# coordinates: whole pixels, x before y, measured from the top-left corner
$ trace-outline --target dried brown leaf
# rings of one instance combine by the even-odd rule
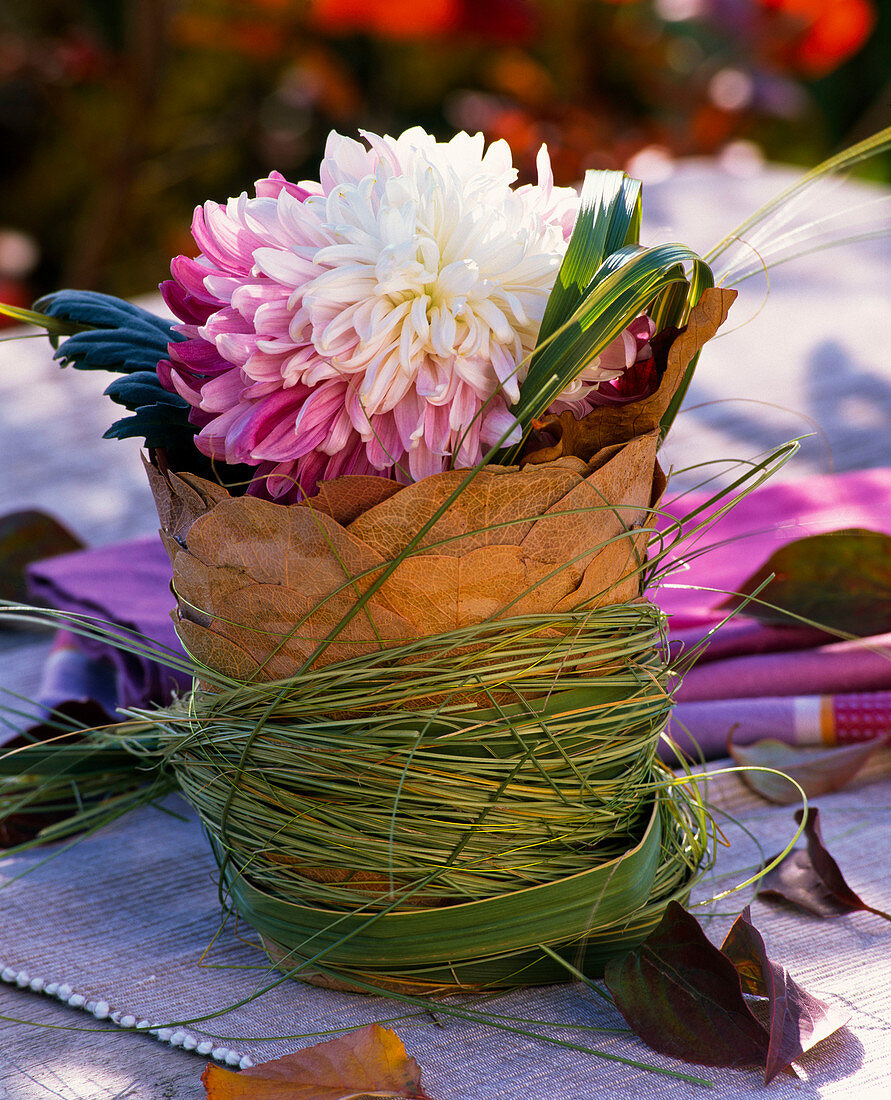
[[[192,479],[203,488],[199,490],[184,477],[192,475],[178,475],[167,470],[162,471],[143,456],[143,463],[156,503],[162,530],[177,540],[183,540],[195,520],[207,511],[213,490],[221,488],[199,478]]]
[[[606,544],[588,557],[584,572],[578,584],[562,599],[555,604],[553,610],[560,612],[582,607],[599,607],[634,601],[640,597],[641,581],[639,566],[644,559],[650,533],[643,531],[638,531]]]
[[[196,661],[226,677],[239,681],[247,682],[255,679],[258,671],[258,662],[251,654],[236,643],[231,637],[208,628],[203,625],[179,617],[177,613],[173,611],[172,615],[177,633],[187,653]]]
[[[210,1063],[202,1076],[208,1100],[369,1100],[373,1097],[382,1100],[432,1100],[421,1086],[421,1071],[416,1061],[407,1055],[403,1044],[395,1033],[375,1023],[341,1037],[317,1044],[290,1055],[234,1072]]]
[[[417,636],[417,631],[409,621],[377,603],[370,602],[346,621],[356,604],[355,596],[349,592],[339,593],[322,600],[283,586],[251,584],[229,593],[225,610],[209,624],[216,636],[230,639],[255,662],[255,674],[250,678],[265,681],[293,676],[333,631],[337,636],[317,661],[319,667],[360,654],[393,647]]]
[[[287,507],[255,498],[226,499],[193,523],[187,535],[187,547],[190,554],[209,565],[243,571],[257,583],[291,586],[310,595],[322,598],[351,578],[363,589],[371,583],[371,577],[361,577],[386,560],[351,535],[327,514],[303,508]]]
[[[552,562],[537,562],[525,556],[521,547],[513,546],[479,547],[459,558],[428,555],[404,559],[382,586],[379,594],[395,611],[413,624],[420,634],[434,634],[509,615],[536,614],[551,610],[560,599],[577,584],[580,572],[560,568]]]
[[[544,471],[519,472],[516,468],[490,467],[477,473],[417,545],[432,554],[459,556],[483,546],[519,544],[535,520],[564,497],[581,480],[578,472],[561,464]],[[388,560],[402,553],[416,534],[468,478],[468,471],[456,470],[434,476],[405,487],[395,496],[369,510],[350,525],[350,533]]]
[[[367,475],[349,475],[321,482],[316,496],[300,502],[299,507],[305,507],[326,513],[338,523],[345,527],[376,505],[401,491],[402,486],[386,478]]]
[[[823,843],[819,823],[819,810],[811,805],[808,809],[805,824],[807,850],[794,849],[781,862],[762,877],[758,892],[759,897],[786,901],[818,917],[831,918],[855,911],[867,911],[891,922],[891,915],[867,904],[848,885],[837,863]],[[803,810],[796,810],[795,815],[796,822],[802,823]]]
[[[737,763],[746,768],[767,768],[784,774],[754,770],[741,772],[741,777],[751,789],[769,801],[780,804],[789,804],[801,802],[800,790],[783,776],[788,776],[803,789],[807,797],[815,797],[839,789],[853,779],[879,744],[884,743],[879,740],[842,746],[798,746],[772,739],[763,739],[747,745],[737,745],[728,739],[727,750]]]

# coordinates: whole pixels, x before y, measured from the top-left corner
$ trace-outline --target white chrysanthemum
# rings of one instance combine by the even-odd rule
[[[257,185],[257,197],[240,196],[223,207],[210,203],[197,212],[193,232],[203,254],[196,260],[175,260],[169,301],[186,323],[187,342],[171,345],[171,384],[194,404],[202,426],[198,444],[215,458],[263,465],[273,495],[284,495],[297,479],[306,493],[321,479],[347,472],[386,472],[403,480],[420,478],[449,466],[471,466],[513,426],[508,409],[515,402],[579,205],[575,190],[554,187],[545,148],[538,155],[538,185],[517,186],[509,148],[502,140],[485,149],[482,135],[461,134],[443,144],[416,127],[397,138],[364,135],[370,147],[336,134],[330,135],[318,183],[289,184],[276,174]],[[570,397],[578,400],[591,385],[617,376],[626,363],[593,363]]]

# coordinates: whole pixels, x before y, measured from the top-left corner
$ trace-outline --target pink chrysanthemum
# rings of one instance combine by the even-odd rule
[[[502,140],[485,149],[482,135],[461,134],[441,144],[418,128],[395,138],[364,134],[370,147],[332,133],[317,183],[289,184],[278,172],[257,183],[255,194],[197,208],[192,230],[201,255],[176,257],[163,291],[186,339],[170,345],[170,361],[158,365],[161,382],[191,403],[198,447],[213,459],[258,467],[251,492],[289,501],[313,493],[319,481],[350,473],[376,473],[409,482],[448,468],[473,466],[515,427],[509,408],[517,399],[548,297],[577,214],[578,197],[574,189],[554,187],[546,150],[539,153],[539,184],[517,187],[508,146]],[[644,317],[604,351],[565,392],[555,407],[583,411],[609,397],[608,386],[636,361],[646,360],[651,327]]]

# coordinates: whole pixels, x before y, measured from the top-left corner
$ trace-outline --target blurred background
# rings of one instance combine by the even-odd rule
[[[756,174],[764,158],[808,166],[887,124],[890,0],[34,0],[0,6],[0,299],[22,305],[59,286],[91,288],[125,296],[147,292],[166,276],[169,256],[193,251],[188,228],[196,203],[237,194],[275,167],[291,179],[314,178],[328,130],[352,133],[361,127],[391,134],[418,123],[443,138],[458,128],[509,140],[523,178],[533,178],[536,150],[547,141],[558,184],[574,183],[590,167],[622,167],[652,183],[670,176],[678,158],[707,155],[736,175]],[[866,172],[881,179],[883,168],[872,163]]]

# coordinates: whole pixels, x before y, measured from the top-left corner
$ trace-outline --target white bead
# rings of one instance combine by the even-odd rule
[[[68,1000],[67,1002],[70,1007],[79,1008],[84,1006],[86,999],[83,995],[77,994],[73,994]]]
[[[107,1002],[100,1000],[95,1005],[92,1011],[94,1016],[99,1020],[107,1018],[110,1012],[110,1006]]]
[[[183,1048],[188,1051],[191,1051],[196,1049],[198,1045],[198,1041],[196,1037],[188,1034],[183,1041]]]
[[[242,1057],[234,1051],[230,1050],[227,1054],[225,1060],[228,1065],[239,1065]]]
[[[172,1036],[170,1040],[171,1045],[178,1047],[182,1046],[183,1042],[186,1037],[186,1033],[184,1029],[180,1028],[177,1028]]]
[[[212,1051],[212,1057],[221,1062],[225,1062],[230,1052],[228,1047],[218,1047]]]
[[[59,988],[59,983],[52,982],[45,986],[44,991],[47,995],[52,996],[57,995]]]
[[[43,990],[46,984],[45,980],[39,977],[31,980],[29,984],[30,989],[36,992],[39,992]]]
[[[137,1021],[135,1016],[131,1014],[127,1014],[122,1016],[119,1022],[119,1026],[129,1029],[134,1027]]]
[[[159,1038],[163,1041],[169,1041],[173,1033],[173,1029],[169,1028],[160,1028],[157,1033]]]
[[[30,982],[30,976],[27,971],[20,971],[16,976],[16,983],[18,987],[23,988],[27,987]]]
[[[67,1001],[73,992],[72,988],[68,983],[64,983],[58,986],[57,995],[60,999]]]
[[[213,1043],[209,1040],[203,1040],[196,1046],[196,1052],[201,1055],[210,1055],[213,1049]]]
[[[17,973],[13,968],[5,967],[0,973],[0,977],[4,982],[11,983],[16,979]]]
[[[136,1025],[136,1030],[141,1031],[147,1031],[151,1028],[151,1024],[149,1020],[140,1020]]]
[[[249,1056],[245,1055],[241,1057],[239,1064],[240,1069],[245,1069],[249,1068],[254,1065],[253,1061]]]

